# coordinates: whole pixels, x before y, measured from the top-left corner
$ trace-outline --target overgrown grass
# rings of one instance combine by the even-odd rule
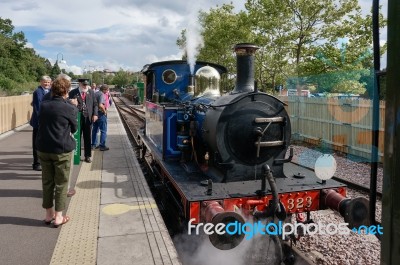
[[[4,97],[7,96],[11,96],[20,95],[24,93],[25,92],[33,93],[34,90],[38,87],[39,83],[37,82],[30,82],[18,83],[14,81],[10,81],[12,82],[7,82],[0,84],[0,96]]]

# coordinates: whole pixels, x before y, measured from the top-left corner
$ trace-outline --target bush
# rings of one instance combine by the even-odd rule
[[[38,84],[38,82],[17,82],[11,79],[0,74],[0,95],[2,96],[6,96],[21,95],[22,92],[27,91],[32,92],[37,88]]]

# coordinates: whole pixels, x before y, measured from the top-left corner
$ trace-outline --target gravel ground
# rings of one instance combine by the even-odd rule
[[[347,235],[308,235],[301,238],[295,245],[317,264],[342,265],[367,265],[380,264],[380,242],[374,235],[358,234],[349,230]],[[349,160],[342,156],[336,153],[332,154],[335,158],[337,163],[337,168],[335,176],[355,182],[361,183],[368,187],[370,175],[370,166],[365,163],[359,163]],[[310,167],[314,167],[315,162],[322,153],[319,151],[313,150],[304,146],[292,146],[294,151],[294,162]],[[334,223],[336,224],[344,222],[343,218],[337,213],[331,210],[325,210],[312,213],[312,218],[315,223],[321,222],[323,224]],[[348,190],[348,197],[354,198],[362,196],[368,198],[368,194],[363,194],[353,190]],[[381,202],[378,201],[376,209],[376,217],[379,222],[381,218]],[[381,187],[383,172],[381,165],[378,170],[378,187]]]
[[[366,163],[362,162],[358,162],[350,159],[347,159],[345,155],[329,152],[331,154],[335,157],[337,165],[335,176],[341,178],[360,184],[368,188],[370,184],[370,165]],[[319,156],[320,156],[324,153],[319,150],[315,150],[304,146],[292,145],[294,153],[293,162],[294,162],[307,167],[314,168],[315,163]],[[381,164],[378,166],[377,177],[377,185],[378,191],[382,191],[383,175],[383,168]]]

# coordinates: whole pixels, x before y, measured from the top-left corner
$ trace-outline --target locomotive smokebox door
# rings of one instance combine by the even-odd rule
[[[203,138],[211,149],[219,154],[223,163],[234,161],[235,165],[231,172],[230,176],[231,180],[245,180],[248,178],[243,178],[243,173],[250,169],[252,173],[255,165],[262,165],[266,163],[272,168],[275,177],[283,177],[282,165],[274,165],[274,159],[283,159],[290,142],[291,130],[290,119],[284,107],[284,103],[272,96],[262,93],[247,93],[226,96],[217,100],[213,105],[222,107],[210,108],[207,113],[203,126]],[[242,179],[236,179],[238,175],[242,175]]]

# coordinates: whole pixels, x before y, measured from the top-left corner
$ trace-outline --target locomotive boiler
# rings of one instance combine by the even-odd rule
[[[285,103],[270,95],[258,92],[254,80],[254,53],[258,47],[252,45],[244,44],[236,46],[235,50],[237,54],[237,80],[235,88],[232,92],[217,99],[208,107],[202,127],[202,139],[207,148],[207,152],[211,154],[212,164],[224,172],[224,182],[260,179],[262,166],[268,164],[276,177],[284,177],[283,168],[284,157],[290,142],[291,133],[290,120],[285,108]]]
[[[244,224],[250,218],[254,220],[274,218],[284,221],[292,214],[300,215],[329,207],[340,212],[351,227],[365,224],[368,214],[367,202],[363,199],[347,199],[345,185],[330,179],[320,180],[313,171],[290,162],[294,152],[290,149],[291,129],[290,118],[285,108],[286,104],[274,96],[258,91],[254,77],[254,55],[258,47],[252,44],[243,43],[235,46],[237,65],[236,86],[230,91],[223,94],[225,88],[220,87],[220,81],[224,78],[227,71],[225,67],[213,63],[197,61],[195,65],[190,66],[186,61],[172,61],[158,62],[145,66],[142,71],[146,79],[145,103],[146,117],[146,126],[139,134],[142,149],[141,156],[144,161],[147,153],[151,154],[150,165],[156,176],[150,180],[160,190],[166,204],[174,204],[177,217],[185,224],[211,223],[215,225],[222,223],[226,225],[233,222]],[[230,249],[236,247],[242,240],[244,235],[218,235],[214,233],[210,237],[211,244],[220,249]],[[298,218],[299,221],[311,221]]]

